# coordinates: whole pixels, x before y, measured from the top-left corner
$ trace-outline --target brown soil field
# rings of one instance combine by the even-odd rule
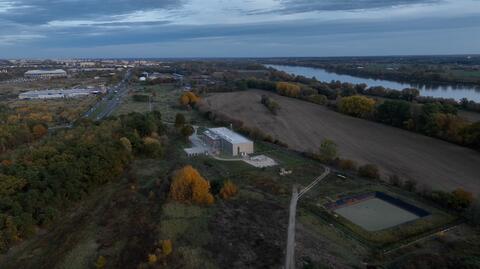
[[[221,112],[233,118],[243,121],[246,126],[256,127],[288,144],[290,148],[301,151],[316,151],[325,137],[334,141],[338,144],[340,157],[355,160],[360,164],[371,163],[380,167],[383,177],[395,174],[404,179],[415,179],[420,185],[425,184],[435,189],[450,190],[461,187],[476,194],[480,194],[480,153],[475,151],[436,139],[385,125],[344,115],[331,110],[323,106],[258,90],[249,91],[211,94],[202,101],[209,106],[211,110]],[[281,106],[276,116],[271,113],[260,103],[262,94],[267,94]]]
[[[471,122],[480,122],[480,113],[478,112],[473,112],[469,111],[459,110],[458,113],[458,115]]]

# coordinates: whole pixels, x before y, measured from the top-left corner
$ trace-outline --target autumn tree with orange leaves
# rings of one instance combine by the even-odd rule
[[[173,180],[170,189],[170,195],[173,200],[181,202],[189,202],[202,205],[208,205],[213,204],[214,200],[213,196],[210,192],[210,183],[200,175],[200,173],[195,169],[192,166],[188,165],[179,170],[176,171],[173,177]]]
[[[199,98],[195,93],[191,92],[186,92],[184,93],[183,93],[179,100],[181,105],[185,106],[188,105],[194,105],[199,99]]]
[[[228,180],[224,182],[224,184],[220,191],[220,196],[225,200],[227,200],[234,196],[238,193],[238,189],[237,187],[232,181]]]
[[[48,130],[44,125],[40,124],[36,124],[32,129],[32,132],[35,138],[37,138],[37,139],[42,137],[46,134]]]

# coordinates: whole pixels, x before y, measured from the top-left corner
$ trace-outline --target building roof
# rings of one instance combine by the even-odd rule
[[[231,143],[235,144],[240,143],[245,143],[252,142],[252,141],[233,131],[227,128],[223,127],[218,127],[220,128],[210,128],[207,130],[215,134]]]
[[[51,74],[66,74],[66,71],[65,71],[61,69],[58,69],[54,70],[30,70],[25,73],[27,75],[34,75]]]

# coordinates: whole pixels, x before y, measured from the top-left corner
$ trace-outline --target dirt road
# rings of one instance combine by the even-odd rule
[[[296,209],[298,201],[303,195],[314,187],[330,173],[330,168],[325,166],[325,171],[320,176],[316,178],[307,186],[299,191],[298,188],[300,186],[293,186],[291,199],[289,211],[289,221],[287,233],[288,233],[287,238],[286,254],[285,269],[295,269],[295,233],[296,213]]]
[[[322,106],[258,90],[214,94],[202,100],[214,111],[220,111],[232,117],[243,121],[247,126],[256,127],[287,143],[291,148],[302,151],[315,151],[325,137],[337,142],[341,157],[358,161],[360,164],[373,163],[380,167],[383,176],[395,174],[404,179],[412,178],[418,181],[419,185],[427,184],[436,189],[450,190],[460,187],[478,194],[480,190],[480,153],[472,150],[449,143],[389,126],[344,115],[330,110]],[[277,116],[273,115],[260,103],[262,94],[267,94],[281,106]]]

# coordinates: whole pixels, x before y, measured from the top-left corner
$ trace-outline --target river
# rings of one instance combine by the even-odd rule
[[[418,88],[421,96],[428,96],[446,98],[451,98],[458,100],[465,98],[476,102],[480,102],[480,87],[475,88],[474,86],[458,86],[438,85],[432,86],[418,85],[406,83],[402,83],[388,80],[375,79],[365,78],[328,72],[325,69],[298,66],[280,65],[266,65],[267,67],[271,67],[284,72],[291,74],[304,76],[309,78],[314,77],[320,81],[330,82],[332,80],[356,84],[365,83],[370,87],[375,86],[381,86],[392,89],[401,90],[405,88]]]

